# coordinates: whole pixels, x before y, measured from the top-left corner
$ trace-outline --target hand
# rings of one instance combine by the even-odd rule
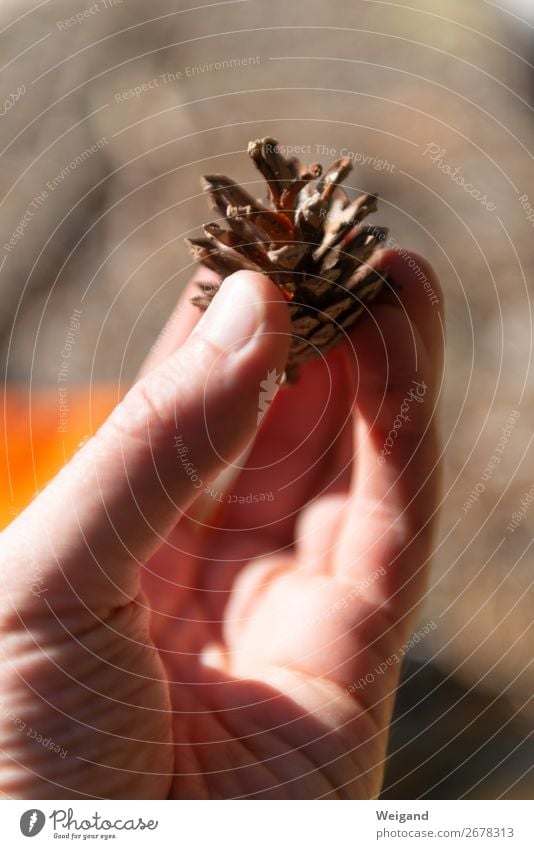
[[[438,467],[435,403],[440,386],[442,328],[439,308],[428,299],[419,270],[439,297],[438,281],[422,258],[386,251],[376,260],[393,278],[395,290],[375,306],[341,347],[304,367],[299,383],[276,394],[245,467],[230,494],[214,490],[217,474],[238,458],[255,435],[260,385],[270,371],[283,372],[290,334],[287,304],[267,278],[244,271],[227,279],[201,323],[186,291],[137,383],[94,437],[2,535],[0,671],[1,792],[15,798],[359,798],[376,796],[380,789],[388,731],[404,646],[414,626],[417,607],[423,597],[437,501]],[[209,489],[216,512],[205,523],[198,521],[198,496]],[[32,592],[38,570],[41,593]]]

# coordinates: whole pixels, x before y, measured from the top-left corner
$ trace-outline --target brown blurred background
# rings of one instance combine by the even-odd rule
[[[534,31],[511,4],[504,9],[483,0],[414,0],[409,5],[393,0],[271,0],[239,0],[206,5],[162,0],[52,0],[46,3],[4,0],[0,5],[0,198],[0,350],[7,383],[55,387],[70,316],[81,311],[70,360],[69,385],[112,379],[126,386],[156,338],[192,268],[182,239],[206,220],[206,207],[198,185],[202,173],[222,171],[253,186],[257,176],[243,154],[249,139],[272,134],[285,144],[353,151],[356,166],[349,180],[353,188],[381,193],[380,223],[389,225],[395,242],[426,255],[438,271],[446,293],[448,350],[442,406],[445,465],[442,520],[426,607],[420,622],[436,624],[408,656],[393,729],[385,795],[392,798],[527,798],[533,795],[532,552],[534,509],[525,497],[534,483],[531,291],[534,278],[534,167],[533,163]],[[513,514],[522,516],[512,531]],[[332,158],[318,153],[310,161]]]

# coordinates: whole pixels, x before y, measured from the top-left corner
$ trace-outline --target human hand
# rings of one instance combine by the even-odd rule
[[[287,307],[277,288],[263,276],[242,272],[227,279],[197,331],[191,335],[198,317],[185,294],[139,380],[98,433],[2,535],[1,662],[2,793],[19,798],[363,798],[379,793],[390,717],[401,663],[395,661],[413,626],[417,605],[424,595],[439,476],[434,407],[441,377],[441,320],[405,256],[389,251],[376,260],[390,272],[397,288],[360,323],[345,345],[304,367],[298,385],[281,391],[272,402],[245,468],[231,493],[211,492],[218,510],[207,527],[195,519],[195,499],[243,450],[255,433],[260,385],[270,370],[283,371],[290,333]],[[37,564],[46,593],[36,597],[28,590]],[[425,262],[414,257],[437,294],[439,286]],[[249,342],[234,352],[228,334],[239,317],[234,337]],[[386,447],[388,435],[401,410],[403,417]]]

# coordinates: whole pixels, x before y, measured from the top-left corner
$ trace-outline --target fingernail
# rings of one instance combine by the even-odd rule
[[[196,331],[223,350],[237,350],[245,346],[262,324],[265,316],[265,306],[258,293],[253,274],[245,271],[239,271],[226,278],[201,320],[197,325]]]

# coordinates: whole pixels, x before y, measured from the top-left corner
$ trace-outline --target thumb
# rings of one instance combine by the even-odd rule
[[[261,274],[244,271],[228,277],[200,322],[182,347],[134,386],[91,441],[87,443],[33,503],[3,532],[8,564],[4,574],[11,597],[18,596],[17,608],[29,600],[32,573],[39,564],[41,592],[33,594],[59,610],[84,603],[87,607],[121,605],[139,592],[139,570],[133,566],[144,561],[153,553],[185,509],[223,467],[234,460],[252,438],[257,425],[260,384],[270,370],[284,371],[290,337],[289,315],[286,302],[275,285]]]

